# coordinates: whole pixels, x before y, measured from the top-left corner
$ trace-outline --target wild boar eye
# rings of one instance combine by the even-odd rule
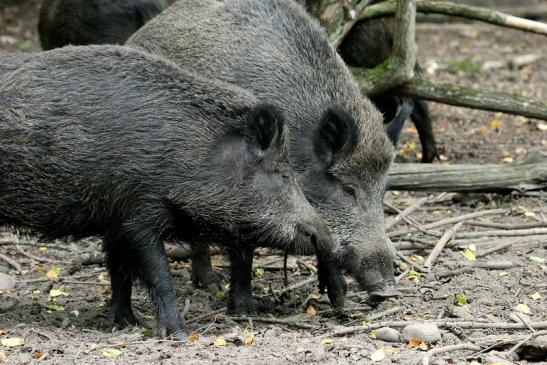
[[[355,189],[350,186],[344,186],[343,189],[344,193],[350,196],[354,197],[355,195]]]

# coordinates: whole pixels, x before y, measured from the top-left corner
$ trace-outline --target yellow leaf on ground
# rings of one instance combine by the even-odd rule
[[[306,313],[311,316],[315,316],[317,315],[317,311],[316,309],[313,305],[309,305],[306,310]]]
[[[535,217],[536,214],[534,212],[530,211],[525,211],[524,214],[525,217]]]
[[[530,296],[533,300],[537,300],[536,301],[541,299],[542,297],[539,292],[537,292],[530,295]]]
[[[467,248],[460,252],[464,257],[470,261],[474,261],[476,260],[476,256],[474,252],[468,248]]]
[[[61,289],[52,289],[51,291],[50,289],[49,295],[50,297],[67,296],[69,295]]]
[[[114,348],[106,348],[102,353],[102,355],[108,358],[115,358],[121,355],[122,353],[122,351],[118,349]]]
[[[501,125],[502,125],[502,121],[497,119],[494,119],[490,121],[490,124],[492,128],[496,129],[500,129]]]
[[[46,272],[46,276],[47,278],[52,279],[57,279],[60,272],[60,268],[55,267]]]
[[[306,349],[302,347],[297,347],[295,351],[295,352],[299,353],[307,351],[306,350]]]
[[[244,340],[244,345],[248,347],[252,345],[254,338],[255,337],[251,334],[247,336]]]
[[[531,315],[532,314],[529,306],[525,303],[521,303],[521,304],[516,305],[514,309],[518,312],[525,314]]]
[[[196,342],[200,339],[199,338],[198,334],[194,331],[189,334],[191,335],[188,335],[188,338],[189,342]]]
[[[14,337],[10,338],[7,338],[1,339],[1,342],[2,346],[9,347],[15,347],[23,345],[25,342],[26,341],[22,338],[18,337]]]
[[[330,338],[325,338],[321,340],[321,343],[326,345],[327,344],[333,344],[335,342],[334,339]]]
[[[226,340],[222,338],[218,338],[214,340],[214,345],[219,347],[223,346],[226,346],[227,344]]]
[[[502,162],[511,163],[513,162],[513,158],[511,157],[507,157],[502,159],[504,161]]]
[[[380,361],[384,359],[385,359],[385,351],[383,347],[381,347],[381,348],[372,353],[371,356],[370,355],[372,361]]]

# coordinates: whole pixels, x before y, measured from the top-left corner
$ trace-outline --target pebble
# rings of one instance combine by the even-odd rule
[[[0,290],[10,290],[14,288],[15,286],[15,279],[11,276],[4,273],[0,273]]]
[[[387,342],[399,342],[401,338],[401,336],[400,332],[394,329],[387,327],[383,327],[376,330],[376,339],[381,340]]]
[[[405,327],[402,332],[403,339],[407,342],[411,339],[414,338],[426,343],[435,343],[441,339],[441,334],[439,328],[435,324],[431,323],[419,323],[417,324],[412,324]]]

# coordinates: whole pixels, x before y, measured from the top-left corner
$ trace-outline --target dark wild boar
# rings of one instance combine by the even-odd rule
[[[69,45],[115,44],[122,44],[137,30],[149,20],[158,14],[172,2],[171,0],[43,0],[40,10],[38,28],[40,41],[43,49],[48,50]]]
[[[282,114],[273,105],[258,103],[254,96],[234,86],[197,77],[160,58],[127,47],[111,46],[64,47],[33,55],[22,55],[24,61],[20,68],[0,76],[0,223],[24,233],[48,239],[95,236],[103,237],[112,288],[112,304],[115,320],[120,326],[138,323],[131,308],[132,283],[138,279],[148,289],[161,335],[185,332],[185,324],[177,308],[170,272],[162,241],[180,239],[197,246],[221,241],[231,260],[231,289],[228,304],[231,311],[239,313],[251,311],[253,305],[250,287],[252,251],[258,245],[318,254],[322,278],[334,303],[343,301],[345,283],[339,272],[330,272],[334,241],[323,223],[298,186],[289,165],[287,131]]]
[[[286,112],[286,122],[291,132],[291,164],[305,195],[328,225],[340,245],[337,254],[338,265],[351,274],[370,294],[371,298],[378,299],[396,295],[391,246],[384,229],[383,202],[389,167],[393,159],[395,138],[399,133],[402,124],[395,120],[396,128],[388,126],[393,140],[386,134],[381,115],[368,99],[363,98],[357,85],[345,64],[329,43],[318,24],[308,16],[301,6],[290,0],[199,0],[186,0],[177,2],[149,22],[128,40],[128,45],[166,56],[180,66],[205,76],[218,79],[241,86],[255,93],[259,99],[281,105]]]
[[[340,55],[348,65],[358,67],[373,68],[381,64],[391,56],[394,42],[395,26],[393,18],[378,18],[358,22],[349,32],[339,48]],[[422,147],[422,162],[432,162],[438,155],[434,134],[427,104],[423,100],[412,98],[413,111],[410,117],[417,129]],[[390,122],[396,115],[399,107],[408,99],[397,95],[396,91],[392,90],[372,97],[371,100],[383,114],[385,123]],[[420,65],[416,62],[415,73],[421,73]]]

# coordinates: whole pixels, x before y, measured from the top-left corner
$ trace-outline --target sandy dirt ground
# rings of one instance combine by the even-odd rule
[[[192,287],[190,279],[190,263],[186,260],[170,260],[181,311],[189,299],[188,318],[191,334],[185,343],[157,339],[153,329],[154,322],[146,293],[140,287],[135,290],[133,304],[143,326],[119,330],[113,327],[108,309],[109,281],[105,268],[100,264],[82,265],[79,260],[85,255],[100,252],[98,240],[47,244],[20,241],[15,246],[13,236],[0,232],[0,254],[14,260],[20,271],[0,258],[0,271],[17,279],[15,288],[0,293],[0,360],[10,364],[131,364],[153,363],[162,364],[203,364],[370,363],[374,359],[383,364],[421,364],[427,351],[449,345],[474,344],[481,350],[452,351],[434,356],[431,363],[456,364],[475,361],[482,364],[547,363],[547,338],[540,336],[525,342],[509,355],[509,351],[515,344],[531,335],[534,324],[547,330],[547,198],[545,194],[469,195],[389,192],[386,197],[387,205],[402,210],[427,197],[427,201],[408,217],[410,222],[403,220],[388,230],[402,257],[398,262],[397,275],[402,296],[374,306],[350,278],[346,310],[340,314],[332,311],[325,296],[318,295],[316,283],[309,283],[280,295],[283,285],[283,256],[261,249],[254,260],[254,294],[262,308],[253,319],[228,317],[225,313],[225,294]],[[547,99],[547,37],[476,23],[453,23],[421,23],[417,28],[420,61],[428,78],[488,89],[507,91]],[[430,108],[442,159],[434,163],[506,163],[523,158],[531,149],[547,149],[546,122],[514,116],[466,109],[431,103]],[[0,53],[40,51],[36,29],[38,1],[30,0],[0,4]],[[377,339],[377,328],[387,326],[401,331],[405,325],[414,322],[434,322],[440,330],[440,340],[433,344],[397,340],[391,343]],[[422,265],[441,234],[454,227],[454,222],[434,227],[429,224],[469,213],[480,213],[484,215],[466,221],[452,242],[441,253],[428,274]],[[303,283],[313,275],[314,259],[309,257],[291,257],[288,262],[289,284]],[[397,159],[402,162],[419,161],[420,149],[415,128],[407,123]],[[516,56],[538,54],[538,60],[521,67],[484,68],[489,62],[503,60],[509,64]],[[215,270],[227,276],[228,261],[220,255],[214,257]],[[520,6],[538,7],[545,4],[539,1],[523,1]],[[386,207],[386,221],[390,222],[398,211]],[[13,339],[23,339],[25,344],[9,347]],[[492,6],[508,7],[514,2],[503,1]],[[423,232],[411,232],[416,224]]]

